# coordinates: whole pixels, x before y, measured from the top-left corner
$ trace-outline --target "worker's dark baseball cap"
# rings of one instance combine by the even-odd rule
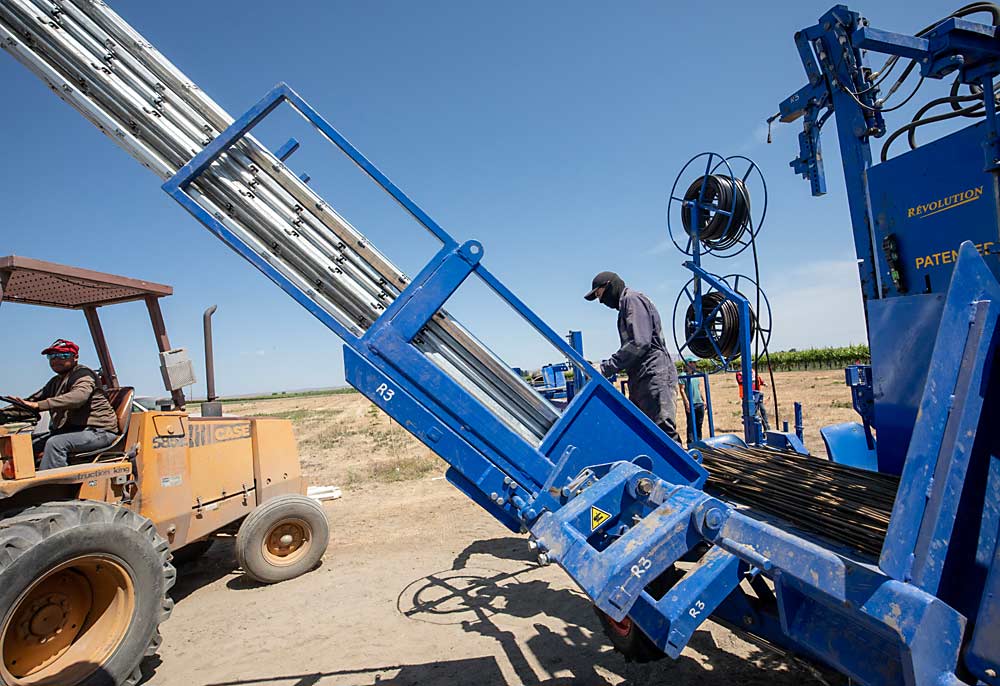
[[[57,339],[47,348],[40,353],[44,355],[59,353],[71,353],[74,355],[78,355],[79,351],[79,346],[75,343],[71,341],[63,339]]]
[[[592,282],[592,288],[584,297],[586,300],[591,301],[597,299],[596,291],[603,286],[609,284],[612,280],[621,278],[616,273],[609,271],[603,271],[595,276]]]

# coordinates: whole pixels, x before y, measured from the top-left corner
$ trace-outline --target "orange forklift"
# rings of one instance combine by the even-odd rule
[[[156,651],[160,641],[158,627],[173,609],[169,591],[175,580],[174,556],[192,558],[206,551],[215,535],[235,535],[237,559],[247,575],[266,584],[287,580],[314,568],[328,547],[328,520],[320,504],[307,497],[290,420],[223,416],[219,402],[204,403],[200,417],[187,412],[183,387],[195,381],[184,350],[171,348],[158,300],[173,293],[169,286],[25,258],[0,256],[0,302],[83,310],[100,364],[98,377],[118,417],[119,437],[111,447],[92,453],[72,455],[67,467],[37,471],[32,438],[45,428],[37,412],[16,403],[0,411],[0,685],[11,686],[137,684],[141,677],[139,662]],[[135,402],[133,387],[120,385],[97,312],[104,306],[144,300],[160,357],[161,373],[172,400],[150,410]],[[206,337],[206,355],[211,360],[210,338]]]

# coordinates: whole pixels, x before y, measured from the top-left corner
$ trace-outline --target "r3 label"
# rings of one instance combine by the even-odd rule
[[[388,385],[382,382],[377,388],[375,392],[383,401],[388,402],[393,398],[395,393],[394,389],[388,387]]]

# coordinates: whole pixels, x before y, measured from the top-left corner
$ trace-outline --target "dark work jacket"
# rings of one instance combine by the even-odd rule
[[[609,359],[602,364],[601,371],[606,377],[612,372],[625,371],[628,375],[628,394],[631,401],[647,416],[673,439],[679,441],[675,428],[676,404],[677,370],[666,347],[659,315],[654,305],[644,294],[625,288],[619,300],[618,328],[622,347]]]
[[[677,385],[677,371],[665,342],[659,313],[646,295],[626,287],[620,297],[617,322],[621,347],[602,367],[602,372],[623,371],[628,374],[630,381],[646,380],[652,377],[662,377],[665,382]]]
[[[118,421],[115,412],[101,387],[96,372],[79,364],[66,373],[52,377],[43,388],[27,398],[39,402],[41,410],[50,411],[52,433],[61,433],[81,431],[87,428],[100,429],[114,433],[118,433]],[[85,380],[89,381],[89,394],[85,389],[80,396],[78,386],[83,384]]]

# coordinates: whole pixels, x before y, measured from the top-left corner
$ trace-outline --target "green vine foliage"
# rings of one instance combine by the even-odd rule
[[[839,347],[830,347],[771,352],[769,356],[771,368],[775,371],[784,371],[836,369],[855,364],[870,364],[870,351],[867,345],[857,344]],[[698,360],[696,364],[699,370],[710,371],[716,367],[710,360]],[[766,369],[766,363],[762,356],[760,363],[760,369]],[[678,360],[677,364],[679,371],[682,367],[682,362]]]

